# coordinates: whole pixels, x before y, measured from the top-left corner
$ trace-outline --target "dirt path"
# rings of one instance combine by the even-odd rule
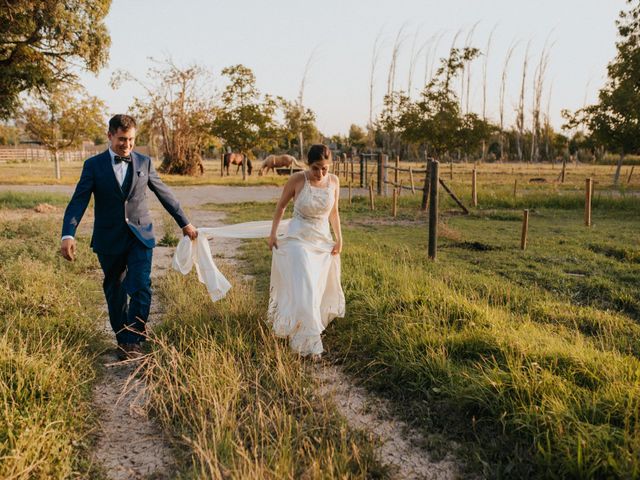
[[[444,459],[437,461],[431,460],[429,452],[420,446],[427,444],[424,436],[390,414],[388,402],[372,394],[355,384],[339,367],[323,362],[314,369],[314,376],[318,383],[318,392],[321,396],[331,399],[340,413],[347,421],[351,427],[372,433],[379,442],[378,453],[381,463],[390,467],[392,478],[407,480],[448,480],[460,477],[460,470],[456,460],[452,454],[448,454]]]
[[[109,480],[122,480],[151,478],[158,480],[171,478],[175,465],[175,459],[171,448],[158,425],[148,416],[147,401],[144,381],[137,374],[138,361],[118,361],[115,339],[109,322],[105,304],[104,315],[101,319],[100,329],[112,343],[112,348],[101,356],[99,360],[104,369],[104,373],[94,388],[93,405],[100,412],[95,447],[93,453],[94,460],[102,467]],[[172,248],[157,247],[154,251],[152,274],[152,282],[165,274],[170,265]],[[152,300],[150,315],[148,321],[148,326],[151,330],[161,316],[160,305]]]

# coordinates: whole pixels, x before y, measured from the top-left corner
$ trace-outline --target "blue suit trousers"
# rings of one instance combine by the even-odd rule
[[[96,254],[104,274],[103,288],[108,307],[110,322],[118,343],[138,343],[145,340],[145,326],[149,315],[151,300],[151,282],[150,278],[152,262],[152,248],[147,248],[136,236],[130,232],[127,242],[127,247],[123,253],[115,254]]]

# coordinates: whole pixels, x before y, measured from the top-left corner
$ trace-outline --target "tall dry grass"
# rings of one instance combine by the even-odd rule
[[[284,340],[274,338],[265,322],[266,302],[264,292],[257,294],[252,284],[243,282],[227,269],[226,273],[233,278],[234,287],[225,300],[213,304],[193,276],[183,277],[173,273],[162,280],[159,291],[166,310],[164,322],[152,339],[153,347],[145,368],[152,406],[162,424],[176,436],[192,466],[182,471],[188,478],[263,478],[267,479],[300,478],[384,478],[385,472],[375,461],[371,439],[361,433],[352,431],[326,400],[316,395],[311,373],[312,365],[293,354]]]
[[[37,216],[25,211],[13,211],[11,220],[3,219],[6,210],[0,209],[0,477],[6,479],[97,478],[100,474],[89,462],[90,435],[96,421],[90,406],[92,382],[96,379],[95,357],[102,347],[94,323],[99,314],[99,284],[86,274],[95,268],[93,255],[81,244],[79,259],[76,264],[66,264],[56,255],[59,242],[59,222],[54,218]],[[14,205],[31,204],[35,200],[26,194],[12,200]]]

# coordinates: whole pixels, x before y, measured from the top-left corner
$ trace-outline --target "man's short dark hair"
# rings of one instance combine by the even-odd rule
[[[115,114],[109,121],[109,131],[111,134],[115,134],[119,128],[125,132],[132,128],[136,128],[136,124],[135,120],[131,116],[123,114]]]

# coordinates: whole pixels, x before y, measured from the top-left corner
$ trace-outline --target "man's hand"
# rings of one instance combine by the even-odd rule
[[[187,236],[192,240],[196,239],[198,235],[198,233],[196,229],[192,224],[189,224],[182,228],[182,230],[183,234]]]
[[[71,238],[67,238],[61,241],[61,253],[64,258],[69,261],[73,261],[75,259],[76,249],[76,243],[75,239]]]

